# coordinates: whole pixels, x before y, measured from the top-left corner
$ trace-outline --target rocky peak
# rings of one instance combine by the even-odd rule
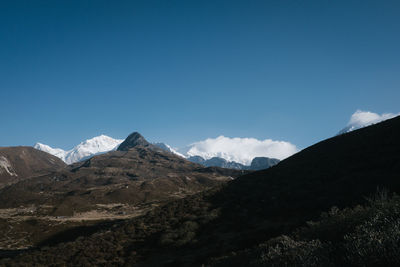
[[[117,150],[120,151],[127,151],[132,148],[134,147],[141,146],[148,147],[153,146],[148,142],[147,142],[145,138],[139,133],[137,132],[133,132],[135,133],[130,134],[119,146]]]

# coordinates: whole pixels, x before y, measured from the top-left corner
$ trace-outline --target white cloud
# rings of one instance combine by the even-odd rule
[[[254,157],[266,157],[282,159],[289,157],[298,151],[295,145],[284,141],[275,141],[270,139],[260,140],[253,138],[231,138],[223,136],[220,136],[216,138],[209,138],[202,141],[196,142],[181,150],[179,152],[187,156],[200,156],[206,159],[214,157],[220,157],[229,161],[233,161],[247,165],[249,165]]]
[[[400,115],[400,113],[395,114],[393,113],[387,113],[379,114],[368,111],[365,111],[357,110],[351,117],[346,127],[339,132],[339,134],[345,133],[348,132],[368,126],[397,116]]]

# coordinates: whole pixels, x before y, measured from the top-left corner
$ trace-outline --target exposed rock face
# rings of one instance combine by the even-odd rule
[[[135,132],[131,134],[119,145],[120,146],[116,149],[119,151],[127,151],[130,149],[138,146],[155,148],[155,146],[150,144],[140,133],[136,132]]]

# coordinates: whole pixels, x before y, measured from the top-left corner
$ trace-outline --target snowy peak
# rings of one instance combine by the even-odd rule
[[[123,140],[118,139],[114,139],[105,135],[101,135],[90,139],[89,139],[81,143],[75,147],[77,151],[78,150],[82,151],[84,150],[88,152],[93,153],[104,152],[112,150],[118,146]]]
[[[123,140],[118,139],[114,139],[105,135],[102,135],[86,140],[75,147],[75,148],[68,152],[67,161],[68,164],[80,161],[92,156],[102,153],[109,152],[107,151],[115,150],[116,148]]]
[[[96,137],[89,139],[79,144],[72,149],[68,151],[58,148],[53,148],[47,145],[39,143],[36,143],[34,147],[35,148],[53,155],[63,160],[65,163],[70,164],[86,159],[92,156],[114,150],[118,147],[119,144],[124,141],[120,139],[114,139],[105,135],[101,135]]]
[[[66,162],[66,159],[67,151],[64,150],[59,148],[53,148],[47,145],[39,143],[36,143],[34,146],[35,149],[43,151],[55,156],[59,158],[65,162]]]

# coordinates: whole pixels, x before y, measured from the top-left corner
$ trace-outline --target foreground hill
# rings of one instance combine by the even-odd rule
[[[385,188],[392,192],[400,192],[400,138],[400,117],[398,117],[363,129],[329,139],[310,147],[287,159],[272,168],[243,176],[223,186],[169,203],[153,210],[144,216],[104,227],[91,236],[83,236],[72,242],[63,243],[63,238],[57,238],[58,245],[26,253],[12,259],[3,261],[17,265],[31,263],[43,264],[96,265],[179,266],[199,266],[205,263],[220,265],[242,265],[258,251],[261,260],[276,255],[280,256],[279,251],[296,251],[296,255],[284,254],[287,259],[295,259],[299,261],[276,261],[275,265],[310,265],[313,258],[317,259],[314,264],[330,263],[340,266],[355,263],[351,265],[369,265],[362,262],[345,261],[343,254],[348,250],[340,251],[342,247],[328,244],[351,239],[349,244],[355,248],[355,254],[361,246],[370,242],[373,235],[363,234],[362,220],[371,220],[371,227],[364,230],[380,238],[380,232],[369,232],[369,228],[381,225],[392,239],[382,239],[396,241],[400,236],[391,223],[396,226],[399,222],[398,200],[382,204],[378,201],[370,207],[352,209],[341,212],[332,209],[331,218],[319,223],[326,228],[314,227],[311,232],[304,231],[299,234],[304,241],[292,241],[281,234],[291,234],[297,228],[305,225],[308,220],[318,219],[320,213],[328,210],[334,205],[342,207],[365,203],[365,197],[374,194],[377,188]],[[383,246],[376,242],[377,246],[370,254],[380,254],[389,259],[396,259],[396,253],[375,253]],[[333,261],[320,261],[315,255],[316,251],[323,251],[326,259],[333,257]],[[330,229],[335,229],[336,240],[328,235]],[[372,265],[384,265],[383,261],[378,258]],[[257,244],[266,244],[254,251]],[[272,238],[282,236],[276,243]],[[343,260],[346,264],[337,264]],[[238,258],[234,255],[245,255]],[[350,233],[346,238],[344,233]],[[265,261],[270,265],[275,263]]]
[[[0,188],[8,183],[12,183],[32,177],[45,174],[65,167],[67,165],[62,160],[45,152],[39,151],[31,147],[0,147]]]

